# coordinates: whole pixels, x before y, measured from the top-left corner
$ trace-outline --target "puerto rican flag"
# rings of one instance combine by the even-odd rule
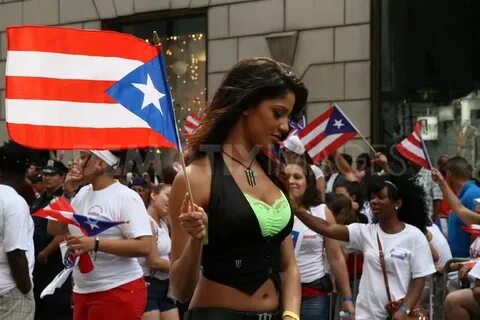
[[[151,147],[178,148],[178,140],[173,111],[173,105],[167,80],[160,46],[154,46],[130,35],[115,32],[39,26],[7,27],[6,102],[6,118],[9,135],[15,141],[30,148],[63,149],[111,149]]]
[[[335,105],[328,108],[325,112],[315,119],[304,128],[298,132],[298,136],[314,163],[317,164],[359,133],[356,128],[338,106]]]
[[[200,118],[196,113],[192,112],[188,114],[184,122],[185,137],[191,135],[196,128],[197,128],[200,123]]]
[[[429,170],[432,168],[431,162],[423,140],[421,136],[422,127],[421,122],[417,121],[416,125],[413,133],[408,136],[398,144],[396,145],[396,149],[402,156],[411,161]]]
[[[56,221],[77,226],[86,236],[95,236],[110,228],[121,224],[128,223],[124,221],[111,221],[101,220],[95,217],[87,216],[75,213],[73,208],[65,197],[62,196],[53,200],[49,205],[33,213],[32,216]]]

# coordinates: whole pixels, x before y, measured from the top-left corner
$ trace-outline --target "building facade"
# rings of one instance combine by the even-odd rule
[[[149,38],[154,29],[159,33],[167,56],[168,72],[179,120],[183,119],[188,112],[198,110],[214,93],[227,70],[238,61],[247,57],[262,56],[271,57],[291,64],[296,72],[304,81],[310,92],[306,114],[308,121],[323,112],[331,102],[337,102],[368,140],[371,135],[372,93],[371,72],[371,12],[372,0],[154,0],[0,0],[0,118],[0,142],[8,139],[5,127],[5,83],[4,78],[7,49],[5,27],[11,25],[55,25],[87,29],[109,29],[130,33],[143,38]],[[347,144],[346,151],[355,154],[369,150],[361,138],[356,138]]]

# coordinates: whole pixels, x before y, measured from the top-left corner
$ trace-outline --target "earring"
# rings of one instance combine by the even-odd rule
[[[400,208],[397,206],[395,206],[395,210],[398,210]]]

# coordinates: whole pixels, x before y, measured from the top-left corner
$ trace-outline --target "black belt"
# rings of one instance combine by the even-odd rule
[[[188,311],[185,315],[185,320],[281,320],[281,311],[265,312],[256,313],[254,312],[245,312],[226,309],[214,308],[196,308]]]

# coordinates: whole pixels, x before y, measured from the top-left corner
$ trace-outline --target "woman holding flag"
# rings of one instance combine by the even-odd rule
[[[419,311],[416,307],[421,298],[427,276],[435,272],[435,268],[426,235],[426,227],[429,221],[423,191],[410,177],[402,176],[372,176],[368,191],[371,201],[372,212],[378,223],[372,224],[366,224],[354,223],[347,226],[332,223],[314,216],[303,210],[298,210],[294,213],[303,223],[313,230],[327,237],[348,242],[351,248],[362,252],[364,256],[364,263],[358,298],[356,302],[355,318],[360,320],[383,319],[390,317],[395,320],[406,320],[408,315],[415,314]]]
[[[180,172],[176,177],[171,190],[170,204],[172,228],[172,260],[170,279],[174,296],[181,301],[191,300],[186,318],[192,320],[214,319],[231,320],[241,319],[264,320],[299,320],[301,291],[299,273],[295,260],[290,234],[293,223],[293,216],[280,177],[277,163],[265,155],[271,146],[287,136],[289,129],[289,119],[298,117],[307,99],[307,90],[288,66],[266,58],[254,58],[240,61],[229,71],[209,106],[205,109],[202,121],[189,138],[189,158],[191,162],[187,169],[188,178]],[[192,195],[187,194],[187,183],[191,184]]]
[[[48,230],[51,234],[62,234],[71,233],[68,239],[68,248],[78,255],[89,253],[92,258],[94,267],[92,271],[84,273],[76,266],[73,271],[74,285],[74,320],[121,319],[129,320],[142,318],[146,301],[146,286],[143,277],[143,271],[135,257],[146,256],[150,251],[152,234],[146,209],[138,194],[120,183],[109,173],[112,167],[117,167],[119,161],[110,151],[92,151],[82,152],[79,159],[66,177],[65,186],[66,191],[76,190],[80,184],[86,184],[77,194],[71,203],[76,212],[94,218],[110,221],[124,221],[129,222],[111,228],[102,232],[100,237],[90,237],[84,236],[79,228],[73,225],[67,225],[54,221],[49,221]],[[92,223],[91,228],[99,227]]]

